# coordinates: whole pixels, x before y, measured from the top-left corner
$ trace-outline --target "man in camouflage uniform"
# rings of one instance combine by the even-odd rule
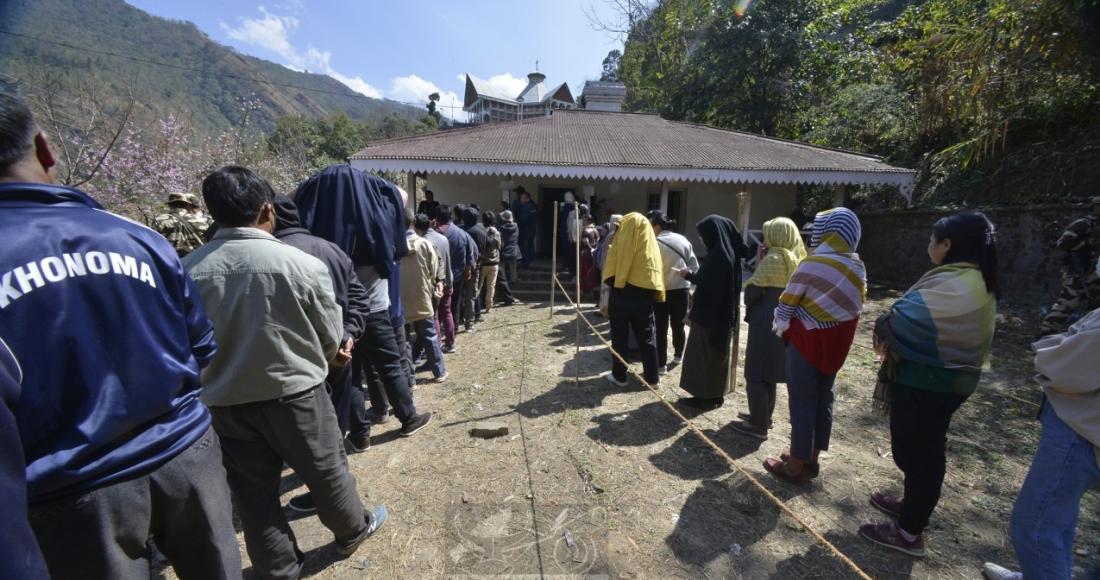
[[[196,195],[189,193],[170,193],[168,199],[169,212],[158,215],[154,220],[153,228],[169,240],[181,258],[201,246],[204,242],[206,232],[212,222],[202,211]]]
[[[1100,307],[1100,276],[1097,272],[1095,265],[1100,254],[1100,196],[1092,198],[1091,214],[1075,221],[1066,229],[1057,242],[1057,248],[1065,252],[1065,256],[1062,270],[1063,282],[1059,298],[1043,321],[1040,332],[1044,336],[1064,332],[1075,315],[1080,316]]]

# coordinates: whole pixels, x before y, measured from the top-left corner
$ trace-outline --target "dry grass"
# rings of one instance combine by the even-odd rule
[[[331,550],[331,536],[314,517],[292,523],[307,558],[307,574],[322,578],[429,578],[478,575],[636,578],[839,578],[852,574],[719,458],[639,385],[617,390],[601,377],[610,367],[610,356],[587,331],[574,361],[574,319],[563,309],[551,322],[547,307],[526,305],[495,310],[476,334],[459,336],[459,352],[446,358],[452,379],[445,385],[423,385],[415,392],[419,408],[437,412],[436,423],[411,439],[397,439],[395,421],[376,428],[374,448],[350,460],[365,497],[391,507],[392,521],[351,559],[339,561]],[[868,347],[856,347],[839,378],[833,448],[823,460],[822,475],[811,487],[798,488],[770,479],[759,463],[787,447],[786,398],[782,388],[772,437],[762,444],[737,435],[727,426],[746,405],[742,388],[722,408],[694,419],[721,447],[875,578],[977,578],[982,561],[1015,562],[1006,528],[1012,505],[1040,434],[1030,401],[1038,401],[1026,345],[1035,320],[1002,313],[993,365],[978,393],[957,413],[949,439],[949,466],[943,496],[927,537],[930,553],[923,561],[888,553],[856,537],[859,524],[880,518],[866,501],[871,490],[900,487],[900,475],[889,456],[889,436],[885,421],[871,412],[869,402],[877,366]],[[1095,493],[1082,505],[1077,561],[1096,567],[1100,528]],[[512,428],[506,437],[476,440],[466,433],[474,421],[486,418],[504,421]],[[869,323],[890,303],[891,292],[876,293],[857,342],[869,346]],[[661,383],[665,398],[678,398],[678,372],[674,370]],[[289,488],[284,501],[302,490]],[[580,384],[573,381],[579,363]]]

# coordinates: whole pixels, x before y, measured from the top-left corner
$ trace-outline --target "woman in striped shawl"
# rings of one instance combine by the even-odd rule
[[[925,555],[922,533],[939,500],[946,464],[946,437],[953,414],[975,390],[991,348],[995,324],[997,287],[994,225],[980,212],[967,212],[946,217],[935,223],[927,252],[936,267],[926,273],[876,324],[875,347],[885,359],[875,394],[875,404],[889,412],[893,460],[904,475],[904,491],[901,496],[880,491],[870,495],[871,504],[898,521],[861,526],[860,535],[877,544],[917,557]]]
[[[778,478],[800,484],[817,475],[819,453],[828,449],[832,425],[833,387],[837,373],[843,365],[853,341],[866,293],[865,268],[856,251],[861,233],[860,221],[851,210],[841,207],[818,213],[814,221],[812,242],[813,254],[801,262],[786,287],[775,310],[773,329],[787,344],[787,382],[791,427],[791,443],[789,453],[765,460],[764,467]]]

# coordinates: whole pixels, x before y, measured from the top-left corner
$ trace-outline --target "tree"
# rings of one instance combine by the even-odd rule
[[[603,61],[602,66],[602,71],[600,81],[615,82],[620,82],[620,75],[619,71],[622,54],[621,50],[615,49],[610,51]]]
[[[429,101],[427,105],[428,114],[435,120],[437,125],[441,121],[442,117],[441,113],[439,112],[437,103],[442,99],[438,92],[433,92],[428,97]]]

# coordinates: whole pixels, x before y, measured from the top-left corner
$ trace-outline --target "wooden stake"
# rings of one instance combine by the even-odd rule
[[[576,305],[581,305],[581,279],[580,260],[581,222],[579,214],[580,201],[574,201],[574,211],[577,239],[575,242],[576,258],[575,270],[576,288]],[[575,371],[575,386],[579,388],[580,341],[581,325],[581,313],[579,307],[576,313],[577,315],[575,323],[576,347],[574,363]]]
[[[557,260],[558,230],[559,208],[559,202],[554,202],[553,226],[552,239],[552,274],[550,284],[551,291],[550,298],[550,313],[549,318],[553,319],[556,294],[557,267],[556,269]]]

